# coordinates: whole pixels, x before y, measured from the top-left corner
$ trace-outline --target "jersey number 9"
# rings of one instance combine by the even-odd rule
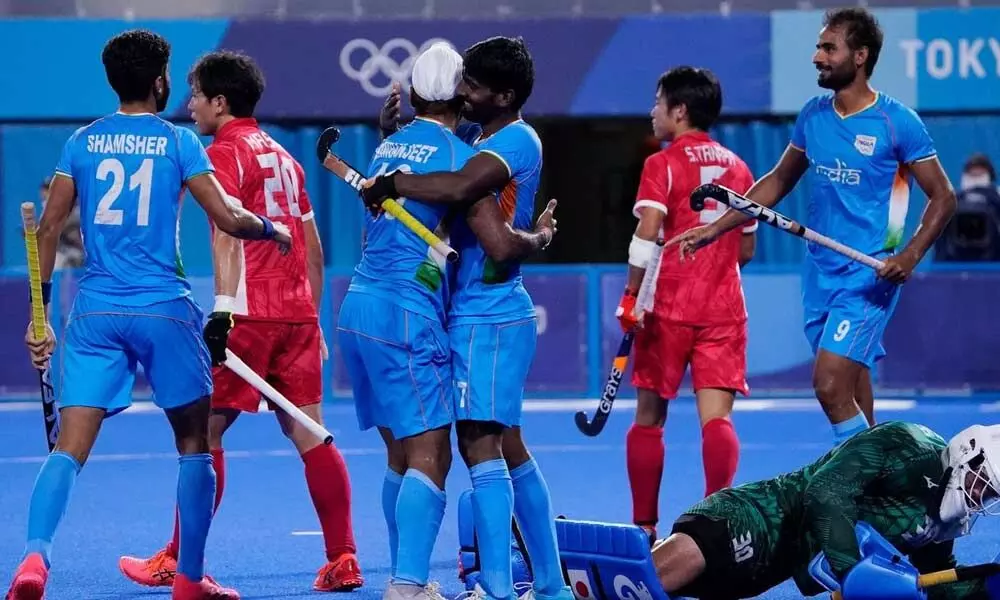
[[[264,169],[271,169],[272,176],[264,179],[264,190],[267,217],[281,217],[286,215],[274,197],[274,193],[284,193],[287,203],[288,214],[294,217],[301,217],[302,215],[298,200],[299,188],[298,176],[293,163],[288,157],[282,157],[280,161],[277,153],[257,154],[257,160],[260,167]]]
[[[112,206],[123,191],[125,179],[125,171],[122,162],[115,158],[106,158],[99,163],[96,173],[96,178],[101,181],[106,181],[110,176],[112,180],[111,186],[99,201],[94,219],[94,224],[122,226],[124,210],[120,209],[113,209]],[[142,161],[139,168],[129,177],[129,192],[139,189],[136,225],[146,227],[149,223],[149,212],[153,171],[153,158],[147,158]]]

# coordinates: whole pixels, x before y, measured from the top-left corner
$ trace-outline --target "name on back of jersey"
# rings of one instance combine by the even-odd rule
[[[268,134],[262,131],[257,131],[248,135],[242,136],[243,141],[247,143],[256,153],[267,149],[276,149],[280,147]]]
[[[723,146],[715,144],[701,144],[703,145],[688,146],[683,149],[690,163],[719,163],[730,166],[737,164],[737,159],[733,152]]]
[[[162,136],[146,136],[130,134],[89,134],[87,138],[87,152],[98,154],[124,154],[166,156],[167,138]]]
[[[390,141],[384,141],[377,149],[375,153],[375,158],[380,159],[398,159],[405,160],[416,163],[425,164],[439,149],[436,145],[401,143]]]

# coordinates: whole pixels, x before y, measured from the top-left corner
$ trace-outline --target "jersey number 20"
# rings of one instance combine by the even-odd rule
[[[284,156],[280,161],[277,152],[256,155],[260,167],[264,169],[271,169],[272,176],[264,179],[264,191],[267,217],[285,217],[285,213],[274,197],[274,194],[283,192],[287,201],[289,214],[294,217],[302,217],[298,200],[299,188],[298,177],[292,161]]]
[[[113,178],[111,186],[99,201],[94,219],[94,224],[122,226],[124,210],[111,208],[124,189],[125,177],[124,167],[120,160],[113,158],[108,158],[100,161],[96,174],[96,178],[101,181],[106,181],[109,177]],[[153,159],[147,158],[142,161],[139,168],[129,177],[129,191],[139,190],[136,224],[140,226],[148,226],[151,189],[153,170]]]

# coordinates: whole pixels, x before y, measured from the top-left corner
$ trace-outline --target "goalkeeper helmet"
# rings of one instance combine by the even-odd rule
[[[961,523],[966,534],[980,514],[1000,514],[1000,425],[985,426],[974,425],[953,436],[942,455],[946,486],[943,495],[940,510],[940,520],[945,523]]]

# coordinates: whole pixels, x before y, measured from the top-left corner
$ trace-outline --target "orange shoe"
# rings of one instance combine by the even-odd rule
[[[313,590],[325,592],[342,592],[351,591],[362,586],[364,582],[358,561],[354,554],[344,553],[335,560],[324,565],[319,571],[313,585]]]
[[[6,600],[42,600],[45,594],[45,590],[48,574],[48,570],[41,555],[37,553],[32,553],[27,556],[18,567],[8,592],[5,596]]]
[[[121,571],[127,578],[140,585],[151,587],[168,587],[174,584],[177,567],[177,558],[169,554],[166,549],[162,549],[148,559],[127,556],[119,557],[119,567]]]
[[[198,582],[193,582],[181,573],[177,573],[172,588],[172,600],[240,600],[240,594],[235,590],[222,587],[210,577],[206,575]]]

